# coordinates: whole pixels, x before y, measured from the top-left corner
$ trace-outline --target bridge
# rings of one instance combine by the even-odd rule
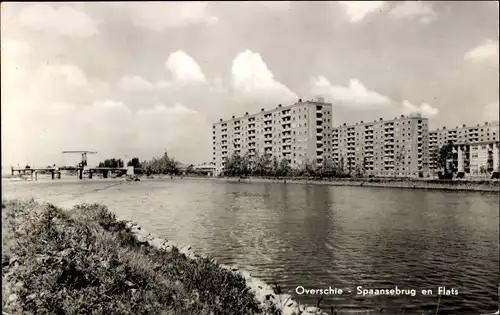
[[[109,172],[120,172],[123,176],[130,168],[95,167],[78,167],[64,166],[62,167],[49,167],[45,168],[37,167],[33,167],[17,168],[11,167],[11,175],[15,176],[16,174],[20,176],[25,175],[30,175],[32,180],[37,180],[37,175],[40,173],[50,173],[52,180],[56,179],[61,179],[61,171],[75,171],[77,175],[77,178],[82,179],[84,174],[88,174],[88,178],[92,179],[93,175],[100,173],[103,175],[103,178],[109,178]]]
[[[14,167],[11,167],[11,175],[15,177],[16,171],[19,176],[24,175],[31,175],[31,179],[33,180],[33,179],[37,180],[37,175],[40,173],[45,173],[49,172],[51,175],[52,180],[53,180],[57,177],[59,180],[61,177],[61,172],[57,167],[39,168],[35,167],[35,168],[28,167],[15,169]]]

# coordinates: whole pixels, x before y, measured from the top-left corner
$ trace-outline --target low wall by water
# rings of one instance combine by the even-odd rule
[[[301,305],[292,299],[291,295],[287,294],[279,294],[275,293],[272,287],[264,282],[252,276],[248,271],[242,270],[236,266],[231,266],[219,264],[219,266],[234,273],[242,276],[245,280],[247,285],[254,294],[258,302],[263,306],[271,300],[281,312],[282,315],[329,315],[317,307]],[[167,251],[171,251],[176,248],[187,257],[191,259],[197,259],[204,256],[195,253],[191,246],[180,246],[171,241],[156,237],[150,233],[147,232],[138,225],[131,221],[127,221],[127,226],[137,238],[141,242],[146,242],[153,247]]]

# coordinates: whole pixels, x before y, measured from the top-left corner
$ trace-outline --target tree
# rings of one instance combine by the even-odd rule
[[[254,166],[254,160],[250,157],[248,152],[246,152],[243,156],[241,161],[240,170],[240,176],[247,176],[251,174],[253,170]]]
[[[319,169],[319,173],[321,177],[325,177],[330,178],[335,176],[336,175],[336,171],[332,160],[328,159],[326,159],[323,164],[321,168]]]
[[[480,174],[487,174],[488,172],[487,168],[488,169],[489,168],[485,165],[481,165],[480,168]]]
[[[438,164],[441,169],[442,167],[445,176],[449,176],[453,171],[453,166],[449,161],[453,156],[453,148],[454,146],[452,141],[448,141],[448,143],[443,146],[439,149],[438,158]]]
[[[312,177],[316,176],[316,171],[313,165],[309,160],[310,159],[306,159],[304,164],[304,168],[303,175],[310,177]]]
[[[147,175],[156,174],[178,174],[179,172],[178,166],[179,162],[172,158],[168,156],[167,152],[160,158],[153,158],[152,160],[143,162],[142,165]]]
[[[254,172],[255,175],[260,176],[264,176],[269,175],[271,168],[271,160],[269,154],[265,153],[257,157]]]
[[[243,157],[236,153],[233,154],[233,155],[228,158],[226,164],[224,168],[224,175],[229,176],[241,176],[248,175],[249,173],[249,157],[246,153]]]
[[[339,171],[341,176],[343,176],[345,171],[344,161],[344,157],[343,156],[340,158],[339,165]]]
[[[291,167],[287,159],[283,158],[279,163],[278,172],[277,172],[279,176],[284,176],[282,177],[289,176],[291,172]]]
[[[135,157],[131,159],[127,164],[127,166],[131,166],[135,168],[141,168],[141,164],[138,157]]]
[[[124,167],[124,163],[121,159],[117,159],[113,158],[111,159],[107,159],[102,162],[101,161],[98,165],[98,167],[111,168],[122,168]]]
[[[278,174],[280,164],[278,159],[276,155],[273,155],[273,158],[271,164],[271,172],[275,178]]]

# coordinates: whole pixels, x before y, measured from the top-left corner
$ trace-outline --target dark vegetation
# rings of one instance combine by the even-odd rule
[[[179,167],[180,163],[175,158],[171,157],[165,152],[163,156],[154,158],[150,160],[146,160],[141,163],[139,157],[134,157],[126,163],[126,166],[134,166],[134,173],[137,175],[148,175],[162,174],[175,175],[179,174]],[[111,158],[99,163],[99,167],[123,168],[125,164],[121,159]]]
[[[306,163],[303,168],[297,169],[292,168],[286,159],[279,160],[275,157],[271,158],[266,154],[252,158],[247,154],[241,156],[237,154],[233,154],[227,161],[222,176],[233,177],[262,176],[260,177],[300,177],[323,178],[339,178],[358,177],[363,176],[365,170],[358,168],[353,168],[347,171],[342,167],[335,167],[332,162],[328,160],[321,164],[321,166],[317,166],[313,163]],[[343,160],[340,164],[343,165]],[[345,165],[351,165],[349,163]]]
[[[98,205],[81,205],[66,211],[49,204],[40,204],[32,201],[2,201],[2,307],[5,314],[173,314],[228,314],[280,314],[271,303],[263,310],[247,287],[244,278],[219,267],[213,260],[207,258],[189,259],[175,248],[170,252],[154,248],[146,243],[140,243],[123,221],[118,221],[105,207]]]
[[[113,158],[111,159],[107,159],[104,161],[99,163],[98,166],[98,167],[115,168],[122,168],[124,167],[124,163],[121,159],[117,159]]]

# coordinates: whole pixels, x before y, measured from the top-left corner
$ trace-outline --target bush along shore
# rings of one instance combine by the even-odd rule
[[[169,241],[154,237],[132,222],[118,220],[105,206],[82,204],[66,210],[47,204],[38,203],[33,200],[2,200],[2,307],[4,314],[160,314],[178,315],[297,314],[326,314],[316,307],[306,307],[293,301],[290,295],[281,294],[279,287],[273,288],[234,266],[219,265],[214,259],[197,255],[189,246],[181,248]]]

